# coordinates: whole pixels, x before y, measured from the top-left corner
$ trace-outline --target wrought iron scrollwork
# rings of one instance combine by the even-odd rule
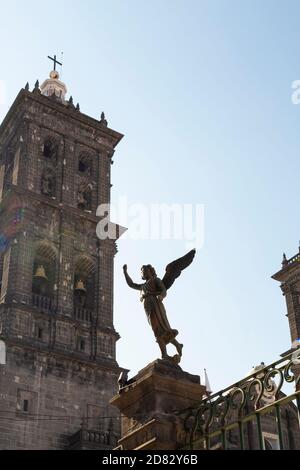
[[[195,448],[195,443],[198,448],[209,448],[209,442],[214,436],[221,435],[222,442],[226,447],[226,432],[236,426],[239,430],[240,441],[242,449],[244,445],[243,422],[253,420],[260,423],[260,415],[273,410],[278,413],[283,396],[286,403],[295,399],[298,405],[300,401],[300,393],[299,389],[300,378],[299,371],[300,355],[297,356],[297,362],[294,358],[296,353],[292,353],[268,366],[263,366],[242,380],[202,400],[198,406],[185,411],[184,428],[189,437],[188,440],[190,448]],[[295,384],[295,392],[287,398],[281,390],[285,384]]]

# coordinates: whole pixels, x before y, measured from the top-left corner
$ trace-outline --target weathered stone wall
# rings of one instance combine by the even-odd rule
[[[109,400],[116,391],[116,372],[76,360],[37,351],[35,347],[27,351],[21,346],[8,346],[6,365],[0,365],[0,449],[60,449],[67,448],[69,444],[69,438],[79,430],[84,419],[88,428],[110,435],[111,443],[108,439],[106,445],[115,445],[114,436],[120,434],[118,414],[113,407],[109,406]],[[24,400],[28,400],[28,411],[24,411]]]

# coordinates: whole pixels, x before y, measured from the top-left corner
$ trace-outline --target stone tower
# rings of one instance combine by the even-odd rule
[[[300,344],[300,247],[299,252],[291,258],[287,259],[285,253],[283,256],[282,269],[272,276],[273,279],[281,282],[281,288],[286,301],[287,309],[287,316],[289,323],[292,347],[295,348]]]
[[[119,436],[119,418],[115,408],[109,405],[109,399],[116,393],[118,376],[120,372],[115,355],[115,344],[119,337],[113,327],[113,266],[116,249],[115,240],[98,240],[96,233],[97,222],[96,210],[99,205],[110,201],[112,159],[115,148],[123,136],[108,127],[103,112],[99,121],[80,112],[79,104],[75,108],[72,98],[65,100],[66,86],[60,81],[58,72],[54,70],[40,88],[38,81],[31,93],[27,84],[19,93],[0,128],[0,275],[1,283],[0,306],[0,449],[112,448]]]

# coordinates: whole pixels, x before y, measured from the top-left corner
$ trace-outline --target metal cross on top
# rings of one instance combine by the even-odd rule
[[[54,58],[53,58],[49,56],[47,57],[54,62],[54,71],[56,71],[56,64],[58,64],[62,66],[62,63],[60,62],[56,59],[56,55],[54,55]]]

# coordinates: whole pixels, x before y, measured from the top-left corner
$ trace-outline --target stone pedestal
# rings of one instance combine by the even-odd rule
[[[167,361],[158,359],[144,368],[121,389],[118,394],[109,402],[120,410],[122,418],[122,436],[119,442],[119,450],[172,450],[180,448],[186,441],[183,419],[179,416],[177,412],[199,403],[205,393],[205,387],[200,384],[200,377],[184,372],[179,366]]]

